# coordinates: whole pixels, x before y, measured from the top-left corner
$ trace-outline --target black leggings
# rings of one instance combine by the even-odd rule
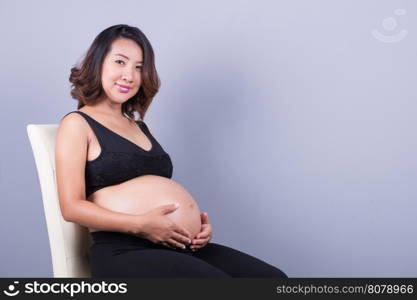
[[[149,240],[120,232],[96,231],[91,233],[93,241],[90,250],[91,274],[93,278],[113,277],[118,278],[132,277],[139,278],[171,278],[175,277],[190,278],[202,277],[211,278],[243,277],[254,278],[287,278],[287,275],[277,268],[259,259],[229,247],[210,242],[194,252],[189,249],[173,249],[154,243]]]

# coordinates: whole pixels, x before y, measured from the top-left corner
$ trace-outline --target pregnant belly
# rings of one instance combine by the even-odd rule
[[[193,239],[200,231],[201,225],[200,210],[195,200],[187,190],[174,180],[165,177],[152,175],[143,175],[117,185],[110,186],[99,190],[89,196],[89,200],[104,208],[114,211],[130,214],[143,214],[159,206],[167,204],[178,203],[180,207],[173,212],[166,215],[168,217],[178,225],[187,230]],[[90,232],[96,231],[95,229],[89,228]]]

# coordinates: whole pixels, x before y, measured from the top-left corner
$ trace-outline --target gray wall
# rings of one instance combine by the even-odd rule
[[[251,254],[279,267],[291,277],[417,277],[416,203],[417,99],[416,73],[417,67],[417,1],[394,0],[236,1],[45,1],[0,1],[0,9],[2,106],[1,111],[0,183],[2,206],[0,222],[1,253],[0,258],[0,277],[49,277],[53,274],[38,177],[26,131],[27,123],[58,123],[63,114],[76,109],[76,101],[70,97],[69,70],[81,57],[99,32],[113,24],[126,23],[143,29],[153,45],[162,86],[145,119],[157,138],[174,161],[174,179],[183,184],[197,200],[202,210],[208,212],[214,228],[213,240]],[[374,29],[389,37],[382,38],[372,33]]]

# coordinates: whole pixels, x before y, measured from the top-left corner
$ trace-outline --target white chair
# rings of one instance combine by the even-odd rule
[[[56,184],[55,163],[55,141],[58,128],[58,124],[28,124],[27,131],[34,156],[40,183],[42,198],[46,221],[51,253],[54,277],[65,277],[86,278],[91,277],[91,273],[89,259],[89,249],[92,241],[87,228],[75,223],[65,221],[62,216],[60,208]]]

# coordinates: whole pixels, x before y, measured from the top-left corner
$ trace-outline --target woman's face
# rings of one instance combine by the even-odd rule
[[[141,76],[143,61],[143,55],[141,47],[135,42],[131,40],[123,38],[118,38],[112,44],[111,49],[105,58],[103,63],[101,77],[101,83],[109,101],[121,104],[125,102],[137,93],[141,84]]]

